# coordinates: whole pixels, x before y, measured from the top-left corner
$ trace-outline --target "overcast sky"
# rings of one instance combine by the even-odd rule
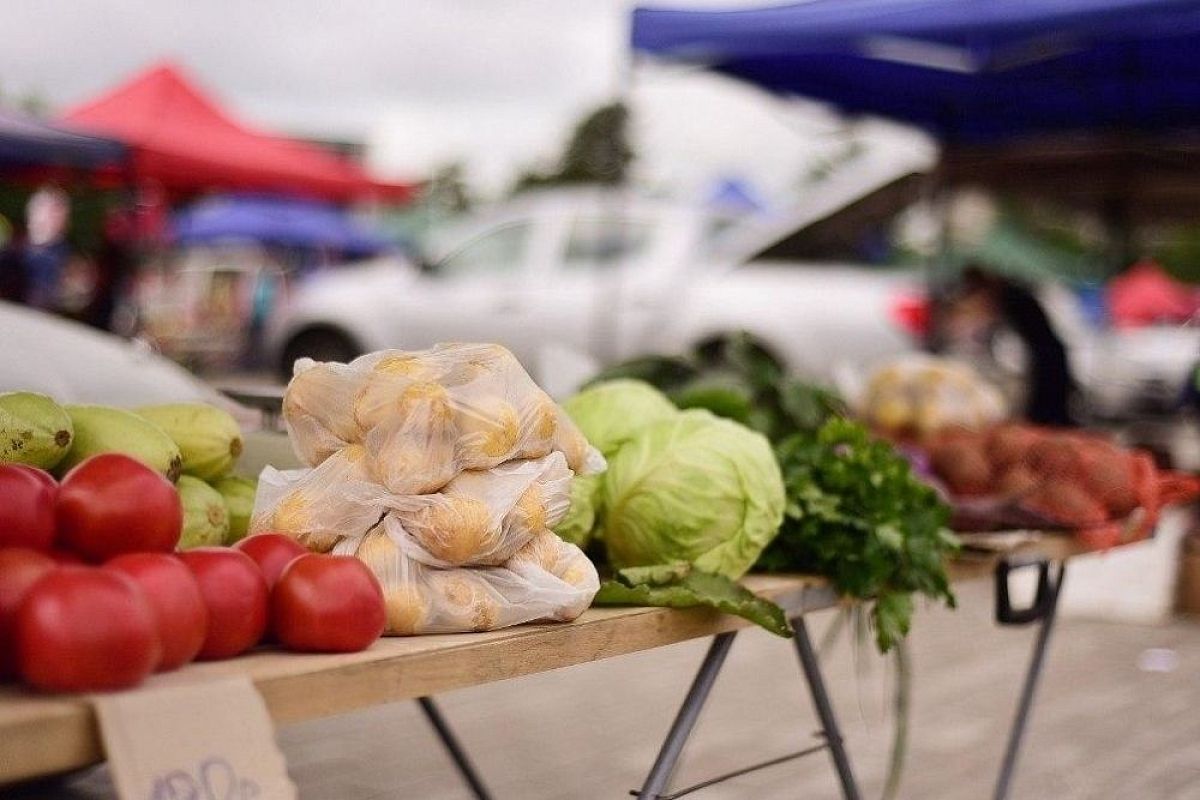
[[[159,59],[174,59],[244,120],[287,132],[367,141],[371,165],[388,176],[422,175],[441,162],[464,159],[474,180],[490,188],[504,185],[520,167],[553,157],[577,115],[620,92],[627,65],[628,13],[633,4],[624,0],[424,0],[319,2],[315,0],[205,0],[187,3],[147,0],[41,0],[5,4],[0,52],[0,91],[9,97],[34,93],[59,110],[91,97]],[[777,191],[810,160],[836,145],[837,123],[712,76],[639,70],[633,102],[638,113],[636,135],[647,178],[686,187],[720,173],[743,173]],[[672,5],[729,6],[740,0],[673,0]]]

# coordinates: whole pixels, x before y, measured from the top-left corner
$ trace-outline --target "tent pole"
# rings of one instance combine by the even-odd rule
[[[951,235],[949,182],[947,178],[945,162],[940,158],[926,185],[927,198],[937,218],[937,237],[933,253],[926,259],[926,282],[930,289],[948,274],[950,263],[950,241]]]
[[[625,270],[619,265],[606,292],[593,291],[591,296],[597,300],[591,310],[591,356],[598,357],[603,366],[618,361],[623,353],[622,344],[619,340],[622,332],[613,310],[621,307],[625,286]],[[625,57],[617,60],[615,95],[617,100],[626,110],[626,134],[632,129],[634,113],[633,104],[633,94],[635,86],[637,52],[630,49]],[[614,220],[629,221],[631,206],[629,201],[630,181],[627,169],[623,179],[615,186],[616,198],[612,206]],[[603,278],[598,274],[594,274],[598,289],[603,285]]]

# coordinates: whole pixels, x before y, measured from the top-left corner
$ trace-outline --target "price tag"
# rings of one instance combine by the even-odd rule
[[[94,701],[114,782],[122,800],[295,800],[297,790],[287,775],[284,759],[275,742],[274,731],[263,700],[248,679],[235,677],[192,685],[148,689],[96,697]]]

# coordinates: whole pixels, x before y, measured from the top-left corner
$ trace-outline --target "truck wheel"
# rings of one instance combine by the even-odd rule
[[[284,380],[291,379],[294,363],[298,358],[307,357],[319,361],[347,362],[362,354],[362,349],[348,334],[335,328],[324,327],[306,329],[295,335],[285,346],[280,365],[280,372]]]
[[[759,338],[745,331],[713,335],[694,346],[694,352],[701,363],[710,366],[742,362],[748,359],[768,364],[781,375],[787,372],[786,364],[772,348]]]

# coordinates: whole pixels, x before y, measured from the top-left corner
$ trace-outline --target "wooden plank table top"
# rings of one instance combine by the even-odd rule
[[[709,609],[593,608],[574,622],[519,626],[494,632],[383,638],[367,651],[352,654],[302,655],[266,649],[231,660],[195,664],[148,680],[146,687],[178,686],[233,675],[249,677],[264,699],[275,723],[288,724],[617,656],[747,627],[747,621]],[[88,696],[40,696],[15,687],[0,688],[0,785],[86,766],[103,760],[103,751],[92,703]],[[743,582],[755,592],[780,604],[790,617],[835,606],[840,601],[824,579],[797,575],[751,575]],[[998,555],[966,553],[949,566],[952,582],[990,575]],[[1059,561],[1081,553],[1083,549],[1066,537],[1046,537],[1019,549]]]

